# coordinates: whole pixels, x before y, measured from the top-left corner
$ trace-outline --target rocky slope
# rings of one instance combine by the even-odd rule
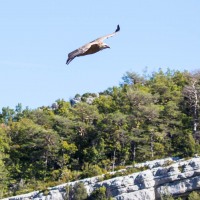
[[[188,160],[179,160],[171,158],[153,161],[148,162],[136,165],[136,167],[147,167],[150,169],[143,171],[139,172],[102,181],[102,176],[101,176],[79,180],[84,183],[88,193],[89,194],[96,188],[103,186],[107,187],[115,200],[157,200],[161,199],[161,195],[168,195],[179,196],[185,194],[194,190],[200,189],[200,157],[196,157]],[[68,183],[49,188],[49,194],[45,196],[38,191],[23,195],[21,195],[4,199],[5,200],[26,200],[30,199],[39,200],[64,200],[65,192],[65,188],[67,184],[74,185],[77,181]]]

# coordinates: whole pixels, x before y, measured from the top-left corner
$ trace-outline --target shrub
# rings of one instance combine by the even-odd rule
[[[54,170],[51,172],[51,176],[54,181],[55,181],[59,180],[61,172],[59,171],[61,170]]]
[[[47,196],[49,194],[49,190],[47,189],[46,189],[42,191],[44,196]]]
[[[73,176],[72,177],[72,173],[71,170],[70,170],[66,168],[62,170],[61,175],[61,180],[65,182],[67,182],[71,181]]]
[[[109,200],[113,199],[109,196],[108,195],[108,194],[105,187],[101,187],[93,191],[89,197],[88,196],[88,200]]]
[[[113,178],[112,174],[108,173],[106,173],[103,178],[103,180],[107,180]]]
[[[175,163],[173,160],[166,160],[162,166],[165,167],[169,166]]]
[[[68,186],[66,187],[66,191],[65,200],[86,200],[87,198],[87,192],[85,188],[83,183],[82,182],[78,182],[73,186]]]
[[[105,171],[101,169],[98,165],[90,165],[86,167],[85,168],[82,174],[81,178],[86,178],[95,176],[103,174]]]
[[[200,194],[197,192],[194,191],[190,193],[188,197],[188,200],[199,200],[200,198]]]
[[[61,171],[59,180],[63,182],[69,182],[75,180],[79,180],[80,178],[81,172],[79,171],[75,171],[77,170],[71,171],[70,169],[66,168],[62,169]]]
[[[170,195],[163,195],[161,198],[161,200],[174,200],[174,198]]]

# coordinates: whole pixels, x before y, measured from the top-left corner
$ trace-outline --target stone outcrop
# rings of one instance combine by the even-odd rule
[[[99,97],[99,93],[93,94],[95,93],[91,94],[87,94],[89,95],[86,97],[82,96],[81,98],[81,96],[77,96],[71,99],[70,98],[70,103],[73,107],[76,103],[77,104],[81,102],[86,102],[86,103],[91,105],[95,99]]]
[[[180,160],[171,158],[153,161],[148,162],[136,165],[136,167],[148,167],[149,169],[140,172],[134,173],[129,175],[116,177],[108,180],[100,181],[103,179],[103,175],[101,176],[79,180],[84,183],[89,195],[95,189],[103,186],[107,188],[114,199],[119,200],[159,200],[164,195],[169,195],[177,196],[185,194],[194,190],[200,190],[200,158],[196,157],[188,160]],[[74,185],[77,181],[68,183],[49,188],[49,194],[45,197],[41,192],[37,191],[24,195],[7,198],[4,200],[26,200],[30,199],[39,200],[63,200],[65,193],[65,188],[67,184]]]

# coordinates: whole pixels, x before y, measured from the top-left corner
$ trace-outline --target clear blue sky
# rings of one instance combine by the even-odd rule
[[[36,0],[32,1],[22,0],[0,0],[0,65],[1,73],[0,81],[1,85],[0,108],[8,106],[14,108],[18,103],[22,103],[23,107],[36,108],[43,105],[47,106],[50,105],[58,99],[62,99],[68,100],[78,93],[81,94],[88,92],[99,92],[103,91],[109,87],[118,85],[126,71],[133,71],[141,74],[146,66],[149,73],[156,71],[160,68],[164,70],[169,67],[170,69],[185,70],[191,71],[200,68],[200,0],[185,1],[181,0],[167,0],[163,1],[157,0],[146,0],[138,1],[134,0],[112,1],[103,0],[99,1],[89,0],[84,1],[50,0]],[[121,27],[120,33],[105,42],[112,47],[93,55],[76,58],[67,66],[65,63],[69,52],[99,37],[114,32],[118,23]]]

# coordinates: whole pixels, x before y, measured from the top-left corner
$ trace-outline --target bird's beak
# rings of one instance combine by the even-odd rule
[[[106,45],[105,48],[110,48],[110,46]]]

